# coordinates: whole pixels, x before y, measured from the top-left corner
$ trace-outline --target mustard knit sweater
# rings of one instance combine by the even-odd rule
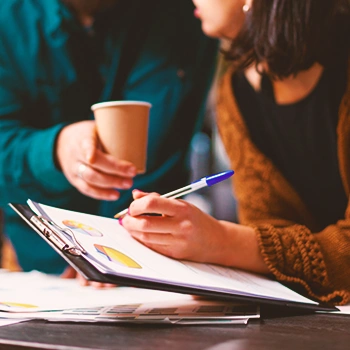
[[[234,192],[238,203],[238,217],[240,223],[254,227],[263,258],[272,274],[281,282],[322,302],[328,302],[336,304],[343,304],[350,301],[350,206],[349,202],[343,219],[327,227],[320,232],[316,232],[317,223],[296,191],[269,159],[253,143],[238,107],[231,84],[234,67],[230,67],[219,82],[217,96],[217,114],[219,131],[235,174],[233,181]],[[349,63],[347,87],[340,106],[337,130],[338,154],[339,167],[343,185],[348,198],[350,194],[350,65]]]

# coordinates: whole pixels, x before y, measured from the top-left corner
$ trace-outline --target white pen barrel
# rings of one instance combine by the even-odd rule
[[[207,182],[206,182],[205,178],[202,179],[193,183],[189,185],[166,194],[161,196],[161,197],[170,198],[177,198],[189,193],[190,193],[199,189],[207,186]]]
[[[205,178],[202,178],[202,179],[191,184],[191,187],[193,190],[194,191],[207,186],[207,182]]]

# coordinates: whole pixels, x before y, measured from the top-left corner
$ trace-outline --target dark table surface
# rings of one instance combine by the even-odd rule
[[[43,321],[33,321],[1,327],[0,332],[0,349],[12,349],[21,350],[25,348],[66,350],[87,349],[162,349],[170,350],[177,349],[185,350],[190,349],[230,350],[281,349],[285,350],[294,349],[300,350],[305,349],[350,349],[350,316],[346,316],[322,314],[312,314],[302,315],[289,312],[290,313],[275,311],[263,314],[261,320],[252,320],[245,326],[241,325],[209,326],[161,326],[139,325],[88,324],[70,323],[51,323]]]

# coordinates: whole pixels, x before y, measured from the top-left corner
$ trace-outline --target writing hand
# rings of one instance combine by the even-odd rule
[[[134,202],[130,205],[128,214],[123,217],[120,221],[124,228],[126,228],[133,237],[150,248],[164,255],[178,259],[184,259],[203,262],[223,263],[221,255],[226,244],[225,235],[226,231],[222,229],[220,222],[203,212],[193,205],[183,200],[165,198],[155,193],[149,194],[136,190],[133,191]],[[155,216],[141,215],[145,213],[156,214],[162,214],[162,216]]]

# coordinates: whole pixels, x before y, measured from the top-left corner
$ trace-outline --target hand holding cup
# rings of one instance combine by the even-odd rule
[[[118,159],[102,151],[96,132],[95,120],[74,123],[63,128],[59,134],[57,139],[55,152],[57,165],[62,170],[68,181],[82,193],[93,198],[103,200],[117,200],[119,197],[118,189],[129,189],[133,183],[132,179],[137,173],[136,167],[132,163]]]

